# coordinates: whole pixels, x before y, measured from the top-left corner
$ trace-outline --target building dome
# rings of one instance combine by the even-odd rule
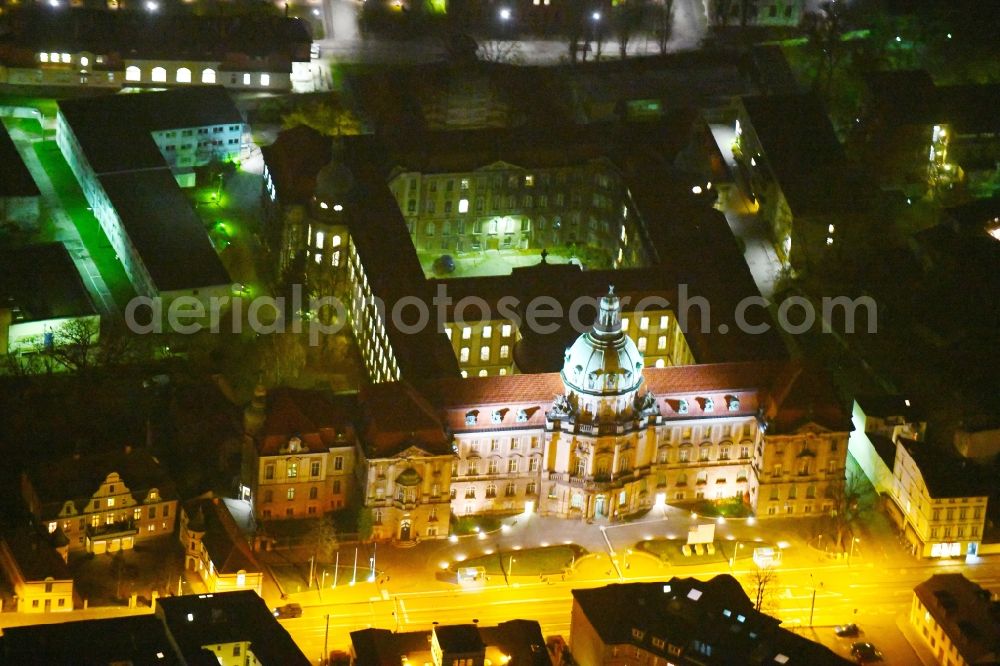
[[[633,340],[622,331],[620,302],[611,287],[607,295],[601,299],[598,316],[591,331],[580,336],[566,351],[561,375],[565,385],[574,392],[593,395],[619,395],[635,391],[642,382],[643,359]]]

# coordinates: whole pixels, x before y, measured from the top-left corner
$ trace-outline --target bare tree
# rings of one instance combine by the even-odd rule
[[[45,350],[52,358],[72,372],[83,372],[95,366],[98,348],[99,323],[89,319],[74,319],[64,324],[52,333],[51,341],[47,339],[44,343]]]
[[[624,0],[613,9],[612,19],[615,31],[619,41],[619,55],[624,60],[627,55],[627,48],[632,36],[639,32],[646,20],[646,15],[648,10],[649,0]]]
[[[309,543],[317,562],[328,562],[332,560],[334,551],[338,543],[337,538],[337,531],[330,516],[325,516],[314,519],[309,534]]]
[[[847,537],[853,538],[853,524],[860,513],[861,505],[861,498],[866,488],[865,482],[860,474],[848,472],[843,482],[829,486],[828,495],[833,501],[833,508],[830,515],[832,519],[837,552],[844,552],[848,546]]]
[[[674,0],[659,0],[652,12],[652,16],[654,23],[653,28],[653,32],[656,38],[660,54],[664,56],[667,52],[667,47],[673,32],[674,22]]]
[[[758,612],[763,612],[765,608],[770,608],[772,604],[775,590],[777,586],[778,578],[776,571],[773,567],[756,565],[747,577],[747,584],[754,602],[754,607]]]
[[[523,59],[519,42],[502,40],[489,40],[479,44],[476,55],[479,60],[484,62],[500,64],[518,65],[522,63]]]

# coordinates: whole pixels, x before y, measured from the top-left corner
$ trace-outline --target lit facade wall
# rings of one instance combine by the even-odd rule
[[[958,557],[976,553],[983,534],[988,497],[984,496],[937,498],[931,496],[918,465],[902,444],[897,444],[893,479],[892,496],[902,516],[894,515],[917,557]]]
[[[349,279],[351,287],[348,315],[366,368],[372,383],[399,381],[400,373],[395,354],[389,341],[385,325],[386,313],[380,311],[375,300],[364,268],[354,245],[349,245]]]
[[[215,159],[225,161],[236,159],[240,153],[243,131],[243,124],[228,124],[186,128],[177,128],[153,132],[152,137],[171,169],[201,166]]]
[[[829,431],[814,424],[807,424],[793,433],[768,435],[760,460],[760,476],[758,510],[761,515],[776,516],[806,516],[820,512],[827,513],[837,508],[836,503],[845,480],[848,433]]]
[[[486,321],[475,321],[460,325],[454,322],[445,323],[445,332],[449,339],[463,375],[467,377],[507,375],[516,372],[513,357],[514,348],[522,336],[510,320],[497,319]]]
[[[487,250],[551,250],[571,245],[592,250],[603,257],[595,262],[602,267],[624,268],[645,265],[648,261],[639,228],[638,216],[617,170],[607,160],[596,160],[586,164],[562,168],[530,169],[499,162],[469,172],[441,173],[398,172],[389,180],[389,186],[405,218],[415,247],[419,253],[448,254],[482,253]],[[581,256],[585,265],[594,264],[597,257]]]
[[[429,456],[410,448],[397,457],[363,459],[361,470],[365,489],[364,502],[372,514],[372,538],[376,540],[388,539],[406,541],[448,537],[451,506],[449,491],[451,483],[452,456]]]
[[[247,69],[230,62],[163,59],[155,60],[126,58],[87,51],[69,52],[53,52],[34,53],[35,67],[0,67],[0,82],[12,85],[59,85],[93,88],[118,88],[136,85],[175,87],[198,85],[220,85],[232,90],[291,91],[294,65],[302,65],[306,63],[293,63],[269,69]]]
[[[455,443],[460,458],[451,462],[451,491],[452,509],[458,516],[484,513],[517,513],[537,505],[540,476],[544,458],[544,432],[539,428],[455,434]],[[491,418],[493,411],[484,409],[484,418]]]
[[[355,451],[353,442],[344,441],[343,445],[326,449],[312,450],[304,445],[298,438],[292,438],[278,455],[256,456],[256,486],[253,490],[255,511],[258,518],[265,520],[275,519],[317,517],[344,507],[351,495],[355,460]]]

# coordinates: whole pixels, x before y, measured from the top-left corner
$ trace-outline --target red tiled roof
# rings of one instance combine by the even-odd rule
[[[433,407],[406,382],[378,384],[366,387],[362,392],[361,399],[365,423],[364,428],[364,440],[368,457],[391,457],[411,446],[415,446],[431,454],[444,455],[451,453],[450,441]]]
[[[279,388],[270,392],[267,401],[267,414],[263,425],[257,435],[259,454],[264,455],[274,455],[293,436],[300,437],[306,446],[318,448],[333,446],[338,435],[352,432],[350,409],[351,398],[330,397],[322,392],[287,388]]]

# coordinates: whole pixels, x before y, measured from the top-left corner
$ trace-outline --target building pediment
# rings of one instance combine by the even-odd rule
[[[524,170],[524,168],[501,160],[488,164],[476,170],[482,172],[489,171],[502,171],[514,169],[519,170]]]
[[[431,457],[431,454],[417,446],[411,445],[392,457],[398,459],[421,458]]]
[[[813,421],[807,421],[796,428],[793,432],[796,434],[816,435],[825,434],[832,432],[831,430]]]

